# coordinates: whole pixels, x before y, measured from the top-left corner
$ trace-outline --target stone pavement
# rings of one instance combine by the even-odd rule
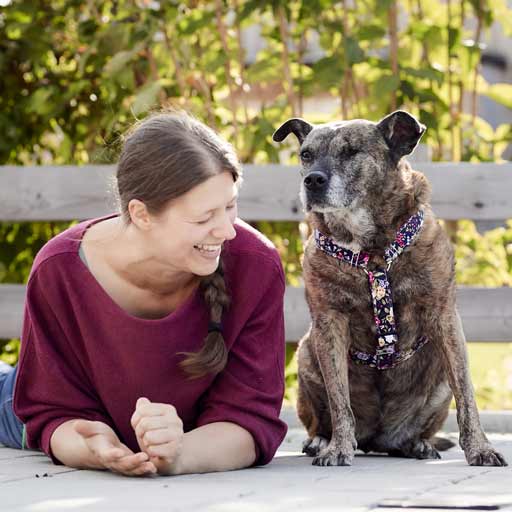
[[[0,511],[49,512],[65,510],[81,512],[126,511],[204,511],[215,512],[312,511],[364,511],[376,509],[383,512],[404,511],[425,511],[436,505],[452,511],[454,507],[471,506],[497,507],[512,512],[512,466],[501,468],[468,466],[460,449],[454,448],[442,454],[443,460],[427,461],[393,458],[387,456],[357,454],[352,467],[313,467],[310,459],[299,452],[305,432],[291,421],[292,426],[275,459],[268,466],[224,473],[170,477],[129,478],[101,471],[82,471],[54,465],[44,456],[37,452],[12,450],[0,446]],[[490,438],[512,465],[512,434],[489,434]],[[392,504],[407,505],[414,508],[398,508]],[[386,503],[391,508],[379,508]]]

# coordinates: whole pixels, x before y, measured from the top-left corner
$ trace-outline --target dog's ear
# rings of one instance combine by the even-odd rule
[[[300,144],[301,144],[309,133],[313,128],[313,125],[304,120],[300,118],[291,118],[283,124],[274,132],[273,137],[274,142],[280,142],[284,140],[290,133],[294,133],[298,139]]]
[[[398,110],[387,116],[380,121],[377,126],[382,133],[390,149],[398,161],[402,156],[410,154],[413,151],[425,130],[425,126],[417,121],[415,117],[404,111]]]

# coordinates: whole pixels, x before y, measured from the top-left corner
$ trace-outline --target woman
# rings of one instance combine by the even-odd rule
[[[175,474],[229,470],[270,462],[287,429],[278,417],[284,390],[283,272],[277,252],[267,239],[236,217],[240,170],[232,148],[205,125],[184,114],[159,113],[141,122],[125,141],[116,173],[121,213],[75,225],[48,242],[37,255],[28,281],[21,351],[14,391],[14,416],[10,408],[15,371],[5,372],[1,398],[0,441],[14,447],[22,444],[21,420],[25,426],[27,446],[45,451],[55,462],[78,468],[103,468],[128,475]]]

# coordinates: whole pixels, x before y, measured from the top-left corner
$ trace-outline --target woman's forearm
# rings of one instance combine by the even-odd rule
[[[239,469],[247,467],[254,463],[256,456],[256,450],[252,435],[246,430],[235,423],[227,422],[216,422],[199,427],[184,434],[182,450],[179,462],[175,467],[171,469],[163,464],[158,468],[160,474],[178,474],[201,473]]]
[[[159,464],[155,463],[160,474],[175,475],[180,474],[201,473],[239,469],[249,466],[254,463],[256,456],[255,444],[252,435],[246,430],[235,423],[225,422],[218,422],[201,426],[183,435],[183,444],[178,464],[170,466],[163,461]],[[105,469],[88,446],[84,439],[74,428],[74,423],[78,420],[70,420],[59,426],[53,433],[50,443],[54,456],[67,466],[80,469]]]
[[[77,420],[70,420],[63,423],[56,428],[50,440],[50,444],[53,455],[66,466],[81,469],[105,469],[99,462],[97,458],[90,450],[82,436],[75,431],[74,424]]]

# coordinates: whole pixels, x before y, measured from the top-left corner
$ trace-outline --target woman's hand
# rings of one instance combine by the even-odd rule
[[[138,398],[136,408],[131,420],[141,450],[149,456],[149,460],[155,465],[159,473],[166,474],[179,474],[184,435],[182,422],[173,406],[169,404],[153,403],[146,398]]]
[[[135,453],[120,441],[117,435],[109,426],[102,422],[96,421],[76,420],[73,425],[74,430],[83,438],[85,443],[101,468],[105,468],[117,473],[130,476],[137,476],[148,475],[156,473],[157,469],[146,453],[143,452]]]

